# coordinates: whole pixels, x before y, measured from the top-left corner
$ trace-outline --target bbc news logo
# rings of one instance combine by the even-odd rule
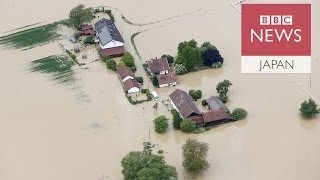
[[[242,73],[311,73],[311,4],[242,4],[242,34],[241,69]]]

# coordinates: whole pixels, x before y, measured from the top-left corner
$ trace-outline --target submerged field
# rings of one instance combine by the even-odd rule
[[[7,48],[26,49],[35,47],[35,46],[44,44],[49,42],[60,36],[57,32],[57,31],[59,27],[59,23],[56,23],[58,22],[50,24],[41,26],[28,29],[17,32],[4,36],[0,37],[0,46],[6,47]],[[26,27],[22,27],[22,28],[31,27],[29,26],[24,26]]]

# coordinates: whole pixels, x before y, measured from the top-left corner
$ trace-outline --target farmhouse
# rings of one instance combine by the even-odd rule
[[[218,110],[222,109],[226,112],[229,112],[228,108],[225,105],[219,98],[215,96],[211,96],[210,98],[206,99],[207,102],[210,109],[214,111],[218,111]]]
[[[172,107],[177,110],[182,118],[192,118],[192,117],[201,115],[201,113],[193,101],[193,100],[189,95],[189,94],[184,91],[180,90],[181,89],[177,89],[169,95],[171,102]]]
[[[95,23],[95,29],[97,33],[96,35],[99,40],[99,44],[101,48],[102,55],[112,57],[119,57],[123,55],[125,51],[124,46],[124,41],[120,33],[113,22],[104,18],[102,18],[102,19]]]
[[[149,61],[148,62],[148,68],[150,72],[151,75],[165,74],[169,73],[170,67],[168,62],[166,58],[157,59],[156,57],[156,59],[152,59]]]
[[[229,113],[222,109],[217,110],[211,111],[204,113],[202,113],[203,120],[203,124],[204,126],[209,125],[216,125],[228,122],[233,120],[233,119]]]
[[[74,34],[76,38],[77,37],[86,35],[93,36],[96,34],[96,33],[94,29],[93,25],[88,24],[84,24],[80,26],[80,30],[82,31],[77,32]]]
[[[175,86],[177,83],[177,78],[174,72],[170,72],[166,74],[160,74],[156,76],[158,81],[159,85],[160,88],[164,87]]]
[[[134,79],[129,79],[123,82],[122,83],[123,87],[125,91],[126,92],[130,94],[131,93],[136,93],[140,91],[140,86],[138,82]]]
[[[119,77],[122,82],[123,82],[129,79],[135,79],[135,76],[133,72],[129,67],[125,66],[120,66],[117,68],[117,72]]]
[[[130,68],[125,66],[119,66],[117,69],[117,73],[120,80],[125,91],[126,92],[130,94],[131,93],[135,93],[140,91],[140,86],[136,79],[134,74]]]

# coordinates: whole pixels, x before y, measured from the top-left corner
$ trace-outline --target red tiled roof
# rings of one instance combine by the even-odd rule
[[[170,72],[166,74],[161,74],[157,75],[157,80],[158,78],[159,85],[166,84],[170,83],[177,82],[177,78],[174,72]]]
[[[231,119],[233,118],[226,112],[222,109],[215,111],[211,111],[204,113],[202,113],[202,116],[205,124],[206,123],[220,120]]]
[[[202,124],[204,121],[202,116],[200,115],[194,115],[196,116],[192,116],[188,118],[194,121],[198,124]]]
[[[81,30],[83,31],[91,29],[93,29],[93,25],[87,25],[89,24],[85,25],[81,25]]]
[[[183,117],[183,118],[187,118],[191,116],[192,115],[201,115],[201,113],[193,101],[193,100],[186,92],[179,89],[176,89],[174,92],[169,95],[170,98],[174,104],[177,108],[180,113]]]
[[[125,50],[123,46],[118,46],[120,47],[109,48],[105,49],[101,49],[103,50],[101,51],[103,56],[115,57],[119,57],[123,55],[125,52]]]
[[[117,68],[117,72],[121,80],[121,81],[127,77],[130,76],[134,78],[135,78],[135,76],[131,69],[129,67],[125,66],[120,66],[118,67]]]
[[[82,33],[86,35],[95,35],[95,31],[92,29],[86,29],[88,30],[83,30]]]
[[[162,71],[169,70],[170,68],[168,62],[166,58],[163,58],[159,59],[153,59],[149,61],[148,60],[148,65],[151,72],[157,74]]]
[[[129,79],[122,83],[123,85],[123,87],[125,91],[129,91],[131,88],[135,87],[140,88],[140,86],[136,79]]]

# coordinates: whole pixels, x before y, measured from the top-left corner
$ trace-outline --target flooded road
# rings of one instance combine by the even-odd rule
[[[205,0],[200,2],[192,1],[186,3],[182,0],[170,1],[141,0],[133,2],[129,1],[74,1],[32,1],[33,4],[19,0],[13,1],[5,0],[0,3],[0,21],[3,32],[43,21],[54,21],[67,18],[69,10],[80,2],[91,6],[105,5],[115,7],[116,22],[127,43],[127,50],[133,54],[134,50],[130,43],[131,34],[148,29],[134,38],[143,61],[166,54],[175,55],[178,43],[185,40],[195,39],[200,44],[205,41],[211,41],[220,51],[225,60],[223,69],[200,71],[177,77],[180,83],[177,87],[185,90],[194,89],[203,89],[203,98],[216,94],[215,85],[223,79],[229,79],[233,84],[230,89],[228,107],[232,109],[239,107],[245,108],[249,114],[245,120],[223,125],[202,134],[186,134],[173,130],[171,123],[167,134],[159,135],[154,132],[152,119],[157,116],[164,114],[171,117],[161,101],[167,99],[173,88],[158,89],[160,100],[158,110],[153,109],[154,101],[135,106],[129,104],[115,73],[108,70],[102,62],[88,63],[85,68],[74,70],[75,81],[72,87],[52,81],[49,75],[28,71],[28,66],[32,61],[53,55],[61,54],[61,50],[55,42],[25,51],[0,49],[0,179],[9,180],[41,179],[52,180],[76,179],[83,180],[97,180],[104,175],[111,179],[122,179],[120,162],[122,157],[130,151],[141,150],[143,141],[151,141],[165,151],[166,161],[177,168],[179,179],[187,179],[191,177],[182,168],[181,147],[190,136],[209,143],[210,147],[209,155],[210,167],[199,179],[232,180],[236,179],[243,180],[299,180],[303,179],[314,180],[320,179],[318,168],[320,164],[320,118],[307,121],[300,119],[298,111],[301,102],[309,98],[307,91],[316,99],[320,99],[320,41],[320,18],[317,13],[320,9],[320,1],[310,1],[313,6],[313,42],[312,46],[313,58],[312,74],[302,75],[266,74],[240,74],[240,14],[225,0],[214,1]],[[172,19],[141,27],[129,25],[121,20],[121,13],[132,22],[146,23],[177,16]],[[301,0],[287,0],[283,3],[306,3]],[[145,73],[139,65],[137,75]],[[11,17],[12,7],[17,12],[16,16]],[[35,5],[50,8],[35,8]],[[24,13],[27,6],[32,9]],[[12,18],[9,24],[8,17]],[[310,88],[310,76],[312,84]]]

